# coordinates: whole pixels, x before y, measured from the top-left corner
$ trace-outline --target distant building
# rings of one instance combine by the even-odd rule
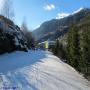
[[[39,48],[44,50],[51,49],[54,45],[55,47],[55,41],[51,41],[47,40],[47,41],[42,42],[38,44]]]

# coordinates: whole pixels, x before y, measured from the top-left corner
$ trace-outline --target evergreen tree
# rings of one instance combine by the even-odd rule
[[[59,49],[59,40],[56,40],[56,43],[54,49],[54,54],[57,55],[58,55]]]
[[[82,44],[81,48],[82,46],[81,55],[81,62],[82,60],[81,65],[81,72],[85,74],[85,75],[89,75],[90,77],[90,33],[89,26],[86,26],[84,29],[87,31],[83,32],[82,37]]]
[[[56,40],[56,43],[53,49],[54,54],[62,59],[66,59],[66,54],[65,50],[63,46],[59,41],[60,40]]]
[[[73,26],[71,30],[68,35],[68,40],[67,49],[68,59],[68,63],[72,66],[76,68],[78,71],[79,69],[79,54],[80,56],[79,51],[79,40],[78,27],[77,26]]]

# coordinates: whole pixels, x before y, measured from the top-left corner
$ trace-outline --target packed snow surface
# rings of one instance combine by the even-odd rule
[[[0,90],[90,90],[90,82],[83,78],[82,75],[81,75],[71,67],[63,62],[58,58],[51,53],[47,51],[43,51],[39,50],[38,51],[20,52],[16,52],[9,54],[5,54],[0,56]]]

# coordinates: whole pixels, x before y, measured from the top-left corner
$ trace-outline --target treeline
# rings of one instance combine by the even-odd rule
[[[55,43],[55,45],[56,46],[52,47],[52,52],[55,53],[53,54],[57,56],[61,59],[65,61],[67,58],[66,52],[66,48],[64,47],[62,43],[61,44],[58,38]]]
[[[82,73],[87,77],[90,77],[90,25],[88,24],[82,24],[84,25],[76,26],[72,26],[70,31],[68,35],[67,44],[67,59],[68,63],[72,66],[77,70]]]
[[[70,26],[70,29],[67,36],[68,36],[66,42],[67,43],[66,46],[63,46],[62,41],[61,44],[59,40],[60,39],[56,40],[56,43],[53,49],[53,53],[57,56],[61,58],[63,60],[67,60],[64,62],[66,62],[73,67],[78,71],[83,74],[86,78],[90,79],[90,16],[87,17],[87,18],[78,24],[72,24],[74,25]]]

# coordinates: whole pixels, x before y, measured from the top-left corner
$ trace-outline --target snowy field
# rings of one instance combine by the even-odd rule
[[[38,50],[39,51],[29,51],[28,53],[26,52],[16,52],[9,54],[5,54],[0,56],[0,90],[90,90],[90,82],[89,82],[85,79],[77,72],[71,67],[68,65],[64,63],[56,57],[49,52],[42,51]]]

